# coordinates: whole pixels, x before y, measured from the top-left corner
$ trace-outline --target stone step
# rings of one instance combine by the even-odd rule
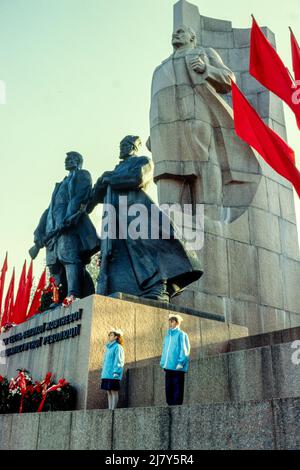
[[[228,351],[225,352],[230,352],[245,349],[252,349],[254,348],[292,342],[300,338],[300,326],[297,327],[289,328],[261,334],[253,335],[241,338],[233,339],[228,342]]]
[[[236,450],[240,449],[263,450],[295,450],[300,448],[300,397],[293,398],[203,405],[192,405],[173,407],[153,407],[109,410],[83,410],[71,412],[37,413],[18,415],[0,415],[0,450],[149,450]]]
[[[184,404],[231,402],[300,396],[300,365],[292,363],[292,355],[298,351],[293,348],[293,341],[280,344],[273,344],[266,346],[235,351],[207,357],[191,361],[189,371],[186,375],[185,394]],[[146,367],[138,367],[129,369],[126,375],[123,399],[124,406],[132,407],[145,406],[160,406],[165,404],[164,383],[164,373],[156,362]],[[300,342],[297,349],[300,351]]]
[[[191,358],[194,359],[200,358],[206,356],[212,356],[219,354],[261,347],[292,342],[300,338],[300,327],[295,327],[291,328],[285,329],[266,333],[230,339],[227,341],[221,341],[217,343],[213,342],[209,344],[202,343],[200,347],[198,348],[193,347],[191,353]]]
[[[296,327],[250,336],[245,336],[246,330],[240,329],[236,325],[224,323],[214,324],[214,328],[203,328],[199,340],[200,347],[196,346],[196,342],[195,332],[189,331],[189,335],[191,335],[193,339],[191,350],[191,360],[195,360],[210,356],[214,356],[226,353],[262,347],[287,343],[300,339],[300,327]],[[128,368],[140,367],[158,364],[160,360],[160,356],[156,356],[143,361],[138,361],[134,363],[127,363]]]
[[[189,307],[181,306],[177,306],[176,304],[160,301],[143,298],[120,292],[116,292],[112,294],[111,293],[110,298],[114,298],[125,301],[130,302],[146,305],[161,309],[168,310],[170,314],[173,311],[177,313],[182,313],[191,315],[216,321],[225,322],[225,316],[219,314],[206,312],[201,310],[194,309]]]

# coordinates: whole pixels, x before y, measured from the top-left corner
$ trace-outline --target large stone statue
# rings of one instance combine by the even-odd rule
[[[197,47],[196,36],[191,28],[183,25],[173,33],[172,42],[174,53],[157,67],[153,75],[150,120],[151,133],[148,146],[152,153],[155,166],[154,178],[157,183],[160,203],[204,203],[207,217],[216,221],[231,222],[241,215],[250,204],[256,192],[260,177],[260,168],[253,150],[235,135],[232,110],[220,95],[231,91],[231,80],[236,79],[229,68],[225,66],[217,52],[213,48]]]
[[[65,161],[65,167],[69,174],[61,182],[56,184],[48,209],[44,212],[34,233],[34,241],[35,245],[30,251],[31,257],[37,256],[39,249],[46,247],[46,263],[49,268],[51,276],[55,278],[57,285],[62,284],[64,293],[67,297],[68,304],[78,298],[95,293],[93,282],[84,266],[89,263],[91,255],[97,252],[99,248],[99,242],[96,231],[85,210],[92,192],[92,180],[89,172],[82,169],[83,159],[78,152],[68,152]]]
[[[105,203],[103,226],[106,225],[107,230],[102,229],[101,254],[101,263],[97,294],[108,295],[119,292],[151,299],[166,301],[177,294],[187,285],[199,279],[202,274],[196,254],[185,249],[184,242],[174,237],[174,227],[170,223],[170,237],[163,239],[162,217],[158,219],[154,215],[162,214],[159,209],[145,192],[146,188],[153,176],[153,163],[147,156],[136,156],[141,140],[136,136],[127,136],[120,142],[120,162],[113,171],[105,172],[98,180],[93,189],[92,199],[87,210],[91,211],[99,203]],[[135,226],[139,225],[140,235],[136,235]],[[153,235],[157,227],[158,237]],[[137,212],[139,215],[137,223]]]

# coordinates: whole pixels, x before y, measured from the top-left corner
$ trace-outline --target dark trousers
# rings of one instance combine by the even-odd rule
[[[68,296],[73,295],[76,297],[81,298],[82,296],[82,290],[84,278],[84,265],[79,263],[75,264],[68,263],[64,264],[58,262],[54,265],[49,266],[50,275],[54,277],[56,281],[57,285],[61,284],[65,287],[64,298],[67,294]]]
[[[165,370],[165,382],[166,400],[168,405],[171,406],[178,405],[182,405],[184,396],[184,389],[185,373],[181,371]]]

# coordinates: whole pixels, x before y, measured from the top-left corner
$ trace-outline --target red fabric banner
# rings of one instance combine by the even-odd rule
[[[296,116],[297,124],[300,130],[300,102],[298,105],[294,99],[295,93],[295,86],[288,70],[272,45],[265,36],[253,16],[251,35],[250,58],[250,74],[264,86],[283,100],[292,110]]]
[[[255,149],[274,170],[292,183],[300,198],[300,174],[295,165],[295,155],[293,150],[271,129],[265,124],[237,86],[232,81],[232,91],[234,118],[234,124],[237,135]]]
[[[13,311],[14,305],[14,294],[15,274],[15,269],[14,267],[12,276],[7,292],[4,305],[4,311],[1,322],[1,327],[5,326],[8,323],[12,322]]]
[[[1,320],[2,307],[3,291],[4,293],[5,280],[8,267],[8,255],[6,252],[6,255],[1,272],[0,281],[0,318]]]
[[[46,285],[46,268],[45,268],[41,276],[35,293],[30,307],[27,315],[27,319],[35,315],[39,310],[41,298],[44,289]]]
[[[21,274],[19,281],[19,283],[13,311],[13,314],[12,323],[18,324],[19,323],[19,319],[21,312],[23,301],[25,291],[26,281],[26,260],[25,260]]]
[[[32,289],[33,277],[33,261],[31,261],[29,269],[27,275],[26,283],[25,284],[24,291],[20,307],[17,307],[19,313],[17,318],[16,321],[18,324],[22,323],[27,320],[27,313],[31,290]]]
[[[291,28],[290,27],[291,43],[292,56],[293,68],[295,80],[300,81],[300,48]]]

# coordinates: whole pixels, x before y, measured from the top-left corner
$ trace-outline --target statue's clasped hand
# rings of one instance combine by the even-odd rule
[[[206,68],[206,63],[199,57],[191,60],[190,63],[191,66],[194,71],[201,74],[205,72]]]

